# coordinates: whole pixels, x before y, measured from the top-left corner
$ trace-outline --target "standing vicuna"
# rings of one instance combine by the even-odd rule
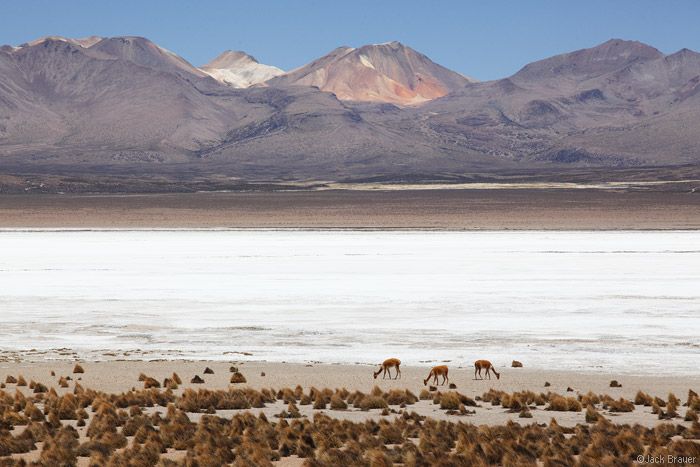
[[[493,366],[490,361],[484,360],[477,360],[475,363],[475,379],[477,379],[477,371],[480,379],[485,379],[481,375],[481,369],[485,370],[487,376],[490,380],[491,378],[489,371],[493,371],[497,378],[500,379],[500,374],[496,372],[495,368]]]
[[[448,372],[448,367],[444,365],[440,366],[437,366],[431,369],[428,377],[424,381],[424,385],[426,385],[432,376],[434,379],[434,384],[437,384],[438,376],[442,376],[443,378],[441,385],[444,385],[446,381],[449,383]]]
[[[373,373],[375,380],[383,370],[383,380],[388,372],[390,379],[392,379],[389,370],[390,368],[394,367],[398,373],[394,379],[400,378],[401,374],[400,368],[401,361],[395,358],[391,358],[386,360],[382,363],[381,368],[377,371]]]

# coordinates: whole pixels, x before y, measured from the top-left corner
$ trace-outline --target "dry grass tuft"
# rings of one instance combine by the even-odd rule
[[[82,374],[85,372],[82,366],[78,364],[77,363],[74,367],[73,372],[75,374]]]
[[[571,397],[566,398],[558,395],[551,398],[548,405],[545,410],[556,411],[568,411],[579,412],[582,410],[582,406],[580,402],[575,398]]]
[[[642,391],[638,391],[635,397],[634,404],[637,405],[641,405],[650,407],[651,406],[653,402],[653,398],[647,394],[643,393]]]
[[[589,405],[586,410],[585,417],[586,422],[589,423],[595,423],[599,421],[602,417],[600,413],[596,411],[594,407]]]
[[[364,397],[360,403],[360,408],[363,410],[377,409],[381,409],[388,408],[388,404],[382,397],[373,395],[369,395]]]
[[[635,407],[634,403],[626,399],[622,398],[615,400],[610,397],[606,395],[603,400],[603,408],[612,412],[630,412],[634,411]]]
[[[155,379],[151,377],[146,377],[144,381],[144,389],[156,388],[160,388],[161,384]]]
[[[346,410],[348,407],[347,403],[337,394],[335,394],[331,397],[330,402],[330,408],[334,410]]]
[[[439,400],[440,408],[444,410],[458,410],[460,405],[459,397],[455,393],[449,392],[448,393],[440,394]]]
[[[239,372],[235,372],[232,376],[230,382],[232,384],[246,383],[247,381],[245,377],[240,373]]]

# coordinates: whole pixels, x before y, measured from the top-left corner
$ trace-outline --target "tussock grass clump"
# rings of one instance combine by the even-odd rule
[[[163,383],[163,387],[170,390],[177,390],[179,387],[179,385],[174,379],[170,378],[166,378]]]
[[[16,384],[18,380],[14,377],[8,374],[5,380],[5,383],[10,384]]]
[[[195,375],[190,381],[191,384],[202,384],[205,382],[199,375]]]
[[[511,394],[504,394],[501,399],[501,404],[504,408],[508,408],[511,413],[519,412],[525,407],[527,407],[520,396],[517,394],[509,395]]]
[[[238,372],[234,372],[229,383],[234,384],[247,383],[247,381],[245,377],[240,373]]]
[[[666,417],[670,419],[680,417],[680,416],[677,411],[677,407],[673,404],[668,403],[670,404],[667,405]]]
[[[673,404],[676,408],[677,407],[681,405],[681,401],[672,393],[669,393],[668,398],[668,400],[669,404]]]
[[[24,415],[29,419],[34,422],[44,422],[45,418],[44,413],[30,401],[27,402],[24,408]]]
[[[683,431],[682,436],[685,440],[686,439],[700,440],[700,424],[696,419],[692,424],[690,428]]]
[[[331,397],[330,404],[330,408],[333,410],[346,410],[348,407],[347,403],[337,394],[335,394]]]
[[[582,406],[580,402],[575,398],[571,397],[566,398],[562,396],[555,396],[549,401],[549,405],[544,410],[555,411],[570,411],[579,412],[582,410]]]
[[[33,388],[33,393],[37,394],[40,393],[46,393],[48,392],[48,388],[44,385],[41,383],[35,383],[34,387]]]
[[[457,395],[461,404],[466,405],[464,406],[476,407],[477,405],[476,401],[465,395],[458,393],[457,394]]]
[[[289,403],[297,400],[297,399],[293,392],[290,388],[286,387],[286,388],[279,389],[276,394],[276,399],[280,400],[280,399],[284,401],[285,403]]]
[[[578,396],[579,400],[584,407],[589,406],[595,406],[600,404],[601,400],[599,396],[589,391],[587,394]]]
[[[313,401],[311,399],[309,395],[305,394],[299,399],[299,404],[302,405],[311,405]]]
[[[214,374],[214,371],[210,368],[208,367],[207,366],[203,372],[205,374]]]
[[[645,393],[644,394],[641,390],[639,391],[638,391],[635,397],[634,402],[635,405],[641,405],[649,407],[651,406],[653,402],[653,398],[649,395]]]
[[[75,449],[77,448],[79,435],[74,428],[67,426],[61,428],[52,436],[46,440],[40,455],[40,459],[41,465],[50,465],[54,466],[71,465],[75,465],[77,461]]]
[[[607,395],[603,396],[603,408],[612,412],[630,412],[634,411],[635,407],[634,403],[621,397],[617,400],[614,399]]]
[[[77,363],[74,367],[73,372],[75,374],[82,374],[85,372],[82,366],[78,364]]]
[[[460,405],[460,400],[456,393],[448,392],[449,393],[440,394],[439,400],[440,408],[444,410],[458,410]]]
[[[27,386],[27,383],[25,379],[22,375],[19,375],[18,379],[16,384],[17,384],[18,387],[23,387]]]
[[[355,391],[355,392],[349,395],[346,399],[348,404],[352,404],[354,407],[358,408],[360,405],[362,400],[365,396],[365,394],[360,391]]]
[[[146,380],[147,376],[142,371],[139,375],[138,380],[140,382],[144,382]]]
[[[314,402],[313,404],[313,408],[316,409],[326,409],[327,405],[325,398],[321,397],[317,397]]]
[[[406,389],[407,390],[391,390],[387,393],[380,394],[380,396],[384,397],[388,405],[411,405],[415,403],[419,400],[410,390]]]
[[[155,379],[151,377],[146,377],[144,381],[144,389],[159,388],[161,387],[161,384]]]
[[[388,408],[387,402],[382,397],[373,395],[369,395],[364,397],[360,403],[359,407],[363,410],[377,409],[381,409]]]
[[[602,417],[600,413],[591,405],[589,405],[586,410],[585,415],[585,419],[587,423],[594,423],[598,422],[601,418]]]
[[[501,405],[502,398],[507,394],[503,391],[496,390],[492,389],[488,389],[490,390],[482,395],[482,399],[484,402],[488,402],[494,405]]]
[[[282,413],[278,414],[279,417],[284,418],[298,418],[302,417],[302,416],[298,408],[294,402],[290,402],[288,406],[287,412],[283,411]]]

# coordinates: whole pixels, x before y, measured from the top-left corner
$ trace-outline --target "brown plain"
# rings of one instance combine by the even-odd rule
[[[575,189],[500,189],[496,190],[438,189],[431,190],[371,191],[339,190],[280,192],[139,194],[0,195],[0,228],[325,228],[461,230],[591,230],[700,229],[700,194],[677,191],[646,191]]]

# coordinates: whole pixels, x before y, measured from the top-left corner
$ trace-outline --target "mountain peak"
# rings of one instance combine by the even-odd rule
[[[226,50],[209,62],[199,68],[202,69],[208,68],[215,69],[229,68],[246,63],[259,63],[254,57],[242,51],[238,51]]]
[[[322,90],[333,93],[341,100],[383,102],[405,105],[413,105],[445,95],[468,84],[474,80],[436,64],[427,57],[396,41],[386,43],[366,45],[356,49],[349,47],[340,47],[306,65],[271,80],[269,84],[288,85],[315,86]]]
[[[206,64],[199,68],[202,71],[222,83],[237,88],[246,88],[251,86],[268,80],[283,73],[281,69],[259,63],[254,57],[242,51],[235,51],[227,50]]]
[[[528,64],[515,74],[512,78],[521,81],[533,81],[547,79],[567,77],[585,79],[616,71],[633,63],[655,59],[664,56],[659,50],[637,41],[630,41],[619,39],[611,39],[599,45],[591,48],[562,54]]]
[[[138,36],[117,36],[119,37],[105,38],[90,47],[90,50],[97,51],[144,66],[155,68],[177,73],[185,73],[199,77],[205,77],[207,74],[196,68],[180,56],[158,45],[146,38]]]

